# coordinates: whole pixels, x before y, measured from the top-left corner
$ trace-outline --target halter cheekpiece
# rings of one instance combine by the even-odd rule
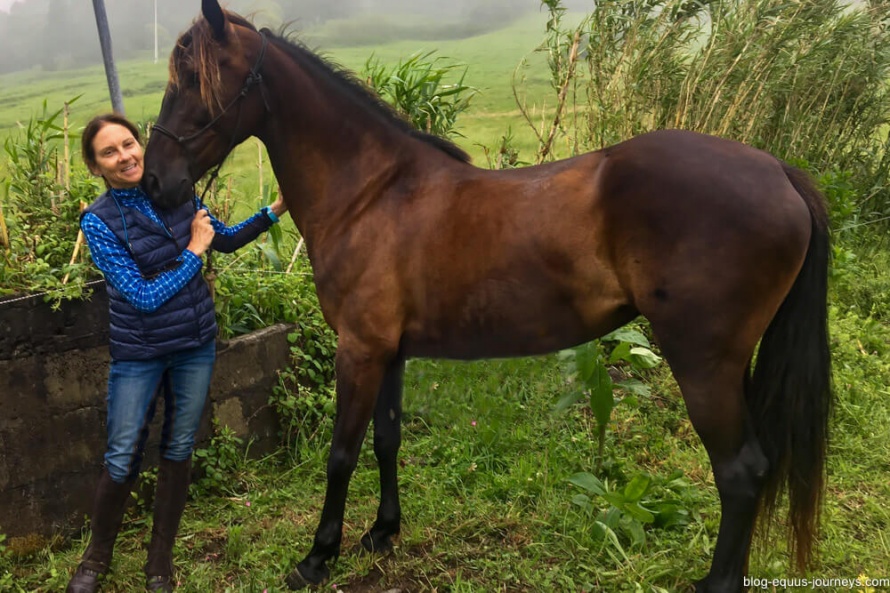
[[[152,131],[156,130],[184,147],[185,143],[198,137],[210,129],[235,105],[239,103],[238,115],[229,146],[223,155],[228,155],[235,146],[238,130],[240,126],[241,116],[240,102],[250,91],[255,86],[259,87],[265,110],[271,113],[265,88],[262,84],[263,78],[260,72],[268,44],[268,39],[263,31],[259,32],[262,42],[260,51],[256,61],[251,68],[239,93],[229,103],[224,109],[207,124],[196,132],[185,136],[178,135],[161,124],[153,124]],[[196,205],[196,209],[203,204],[204,197],[218,175],[222,164],[222,160],[214,169]]]
[[[262,84],[263,78],[260,72],[268,44],[268,40],[264,32],[260,32],[262,43],[257,60],[251,68],[239,93],[231,100],[227,106],[206,125],[194,133],[187,135],[178,135],[164,126],[157,123],[152,126],[152,130],[156,130],[169,137],[181,145],[198,137],[213,127],[227,112],[244,98],[254,86],[259,86],[265,110],[270,111],[267,95]],[[233,148],[234,140],[237,134],[233,133],[232,144],[229,149]],[[240,123],[240,108],[239,111],[238,125]],[[238,127],[236,123],[235,132],[237,132]]]

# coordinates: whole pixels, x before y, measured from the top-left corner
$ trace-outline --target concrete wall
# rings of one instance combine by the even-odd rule
[[[0,532],[10,537],[64,533],[80,528],[89,508],[95,482],[101,467],[105,441],[105,399],[109,358],[107,346],[108,334],[107,299],[103,282],[92,284],[94,294],[90,300],[65,302],[55,311],[39,297],[0,302]],[[278,373],[289,361],[288,327],[280,325],[218,344],[217,364],[199,436],[199,448],[210,439],[212,417],[246,439],[252,439],[251,451],[262,455],[277,446],[277,421],[267,402]],[[156,465],[163,402],[159,404],[148,445],[144,467]]]

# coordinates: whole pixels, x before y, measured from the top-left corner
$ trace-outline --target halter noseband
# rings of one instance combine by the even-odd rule
[[[156,130],[172,139],[184,148],[185,143],[198,137],[208,130],[247,95],[254,86],[258,86],[263,100],[264,107],[267,112],[271,112],[265,90],[262,85],[263,79],[260,72],[268,44],[268,40],[264,32],[259,32],[262,42],[261,47],[257,60],[251,68],[239,93],[223,110],[206,125],[196,132],[186,136],[180,136],[160,124],[153,125],[152,129]],[[222,164],[222,160],[214,169],[203,191],[195,204],[196,213],[203,205],[204,198],[218,176]],[[209,276],[211,295],[213,294],[213,280],[215,276],[212,259],[212,249],[207,249],[207,265],[206,272]],[[228,155],[235,145],[242,112],[239,104],[237,119],[228,148],[223,155]]]
[[[228,148],[224,154],[228,155],[235,146],[238,129],[240,125],[241,115],[240,102],[254,86],[259,86],[265,110],[270,113],[267,95],[262,84],[263,80],[260,70],[262,66],[268,44],[268,39],[262,30],[260,34],[262,42],[260,51],[257,60],[251,68],[240,91],[224,109],[207,124],[196,132],[185,136],[178,135],[161,124],[154,124],[151,130],[155,130],[172,139],[184,148],[185,143],[198,137],[207,131],[227,113],[234,105],[239,104],[238,115]],[[212,172],[196,205],[196,210],[203,204],[204,198],[218,175],[222,165],[222,160]]]

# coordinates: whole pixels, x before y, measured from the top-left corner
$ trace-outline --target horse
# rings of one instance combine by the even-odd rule
[[[730,140],[681,130],[654,131],[593,152],[526,168],[496,171],[474,167],[466,153],[450,141],[416,130],[349,73],[284,35],[258,29],[214,0],[203,0],[201,14],[178,40],[170,58],[170,78],[145,156],[144,189],[165,209],[194,198],[193,184],[251,135],[264,142],[284,198],[307,247],[323,317],[336,333],[336,416],[327,464],[325,500],[311,550],[285,579],[292,590],[324,583],[331,574],[326,562],[339,555],[347,490],[368,428],[373,418],[373,449],[379,465],[380,500],[375,522],[360,542],[368,551],[389,552],[400,530],[401,514],[397,476],[404,364],[411,357],[471,359],[536,355],[584,344],[642,316],[646,318],[682,394],[692,424],[707,451],[721,505],[721,516],[710,570],[693,584],[699,593],[741,592],[757,519],[777,518],[786,498],[790,553],[799,570],[807,568],[817,539],[832,392],[826,304],[830,241],[826,204],[808,175],[765,152]]]

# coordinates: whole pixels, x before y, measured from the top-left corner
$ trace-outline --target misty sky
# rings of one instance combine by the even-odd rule
[[[8,12],[9,8],[16,0],[0,0],[0,10],[2,10]]]

